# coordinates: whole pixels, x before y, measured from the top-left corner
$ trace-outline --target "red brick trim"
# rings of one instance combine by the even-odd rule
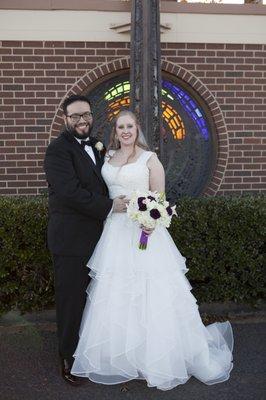
[[[72,86],[70,90],[66,94],[66,96],[62,99],[60,104],[54,117],[51,126],[50,135],[50,139],[57,137],[60,132],[62,128],[63,123],[62,110],[61,106],[63,102],[65,97],[68,97],[73,94],[85,94],[88,92],[88,88],[92,89],[93,87],[97,85],[103,80],[108,79],[108,75],[118,71],[118,73],[121,71],[129,68],[129,57],[121,59],[114,60],[108,63],[102,64],[93,69],[88,72]]]
[[[216,139],[217,145],[217,158],[216,163],[211,181],[205,189],[203,195],[212,196],[218,192],[224,176],[228,159],[228,136],[223,114],[217,101],[207,87],[194,75],[191,72],[180,66],[171,62],[163,61],[162,64],[162,70],[181,79],[199,94],[206,104],[214,123],[217,135]],[[119,59],[103,64],[91,70],[75,83],[70,90],[66,94],[65,98],[73,94],[85,94],[88,90],[88,86],[91,90],[92,87],[97,85],[103,80],[108,79],[108,74],[118,73],[130,67],[128,56],[127,58]],[[62,128],[63,122],[61,105],[63,101],[63,98],[51,124],[50,139],[56,137],[57,137]]]

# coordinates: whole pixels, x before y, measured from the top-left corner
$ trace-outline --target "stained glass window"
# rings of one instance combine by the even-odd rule
[[[210,178],[215,159],[215,153],[213,143],[213,135],[210,129],[210,123],[202,106],[198,95],[193,96],[192,89],[188,91],[185,85],[180,84],[179,80],[172,79],[167,75],[163,75],[162,86],[163,153],[161,155],[161,160],[165,168],[166,174],[166,184],[169,195],[174,199],[182,195],[199,195]],[[129,72],[124,74],[110,78],[101,83],[90,92],[88,94],[93,106],[94,114],[94,134],[97,134],[107,145],[109,141],[109,137],[111,130],[111,122],[120,109],[130,107],[130,91]]]
[[[191,97],[191,96],[179,87],[168,81],[164,80],[162,82],[162,115],[164,120],[167,124],[175,139],[180,140],[184,139],[185,135],[185,127],[182,119],[171,103],[179,101],[190,116],[196,123],[200,133],[204,138],[208,139],[209,133],[205,119],[199,107]],[[129,93],[130,91],[130,82],[127,80],[119,83],[107,90],[104,95],[105,100],[108,101],[108,119],[111,120],[118,112],[121,107],[129,107],[130,103]]]

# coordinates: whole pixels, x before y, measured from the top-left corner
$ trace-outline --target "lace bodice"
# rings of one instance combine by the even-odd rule
[[[150,151],[144,151],[138,158],[135,162],[127,164],[121,167],[111,165],[108,161],[107,157],[102,168],[102,176],[105,181],[109,191],[109,195],[111,200],[120,195],[125,195],[129,198],[134,190],[145,191],[149,190],[149,170],[147,166],[147,161],[154,153]],[[110,150],[110,156],[112,154]]]

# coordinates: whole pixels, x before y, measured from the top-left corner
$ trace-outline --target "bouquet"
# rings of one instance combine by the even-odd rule
[[[171,207],[168,201],[165,200],[165,195],[157,192],[150,192],[150,191],[145,194],[142,194],[138,192],[134,193],[127,207],[127,214],[131,220],[136,221],[141,225],[147,228],[154,229],[158,225],[166,227],[170,227],[171,220],[173,215],[177,215],[175,210],[176,206]],[[148,235],[142,230],[139,245],[139,249],[144,250],[147,248],[148,239]]]

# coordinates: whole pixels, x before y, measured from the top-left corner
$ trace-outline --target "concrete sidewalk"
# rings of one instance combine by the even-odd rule
[[[220,320],[229,319],[230,321],[245,322],[266,322],[266,302],[261,303],[259,306],[255,307],[245,304],[238,304],[231,302],[224,303],[203,303],[199,306],[199,310],[203,319],[208,323],[212,322],[212,320]],[[9,329],[10,331],[14,331],[18,328],[33,324],[42,327],[43,329],[56,330],[56,318],[55,309],[50,309],[37,312],[28,313],[22,314],[18,311],[12,311],[0,317],[0,332],[4,329]]]
[[[266,375],[265,342],[266,322],[264,306],[255,310],[249,307],[233,307],[229,305],[212,305],[199,307],[206,319],[224,318],[230,314],[235,339],[234,358],[234,367],[229,381],[211,386],[204,385],[192,377],[186,384],[169,391],[163,392],[153,388],[148,388],[144,381],[132,381],[128,383],[129,392],[121,393],[121,385],[108,386],[95,384],[89,381],[82,387],[74,388],[65,383],[60,376],[58,366],[56,328],[54,310],[20,316],[14,312],[6,315],[0,319],[0,400],[102,400],[106,399],[111,400],[127,399],[132,400],[178,400],[264,400],[266,391],[265,382]]]

